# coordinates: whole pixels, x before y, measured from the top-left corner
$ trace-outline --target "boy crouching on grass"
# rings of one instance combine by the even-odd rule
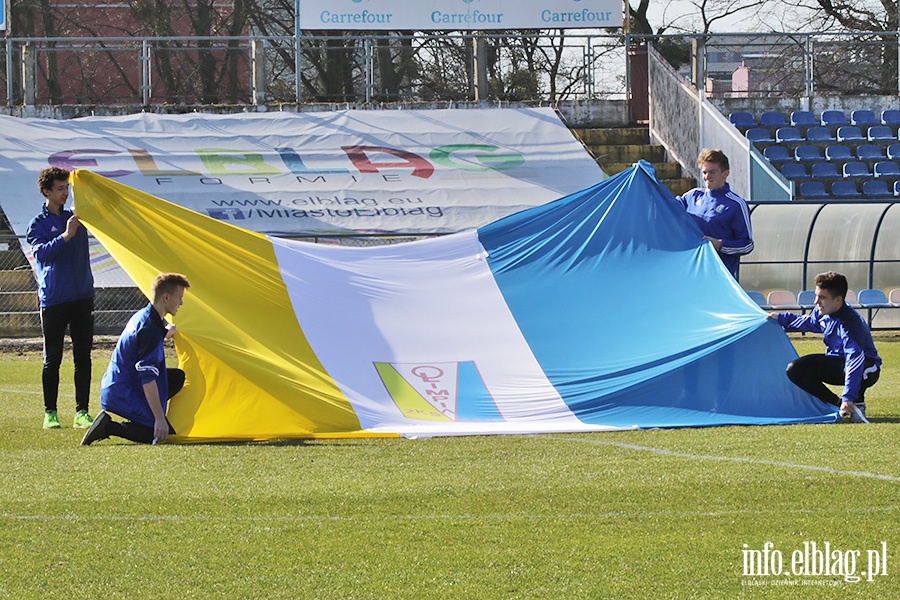
[[[101,405],[102,409],[81,441],[81,445],[89,445],[93,442],[113,436],[121,437],[135,442],[148,444],[165,441],[174,430],[165,417],[167,401],[184,386],[185,372],[175,368],[166,368],[164,340],[175,335],[176,327],[163,319],[168,314],[175,315],[182,304],[185,290],[191,286],[186,277],[176,273],[161,273],[155,279],[151,288],[152,301],[143,309],[134,314],[121,335],[101,384]],[[114,422],[106,411],[125,417],[126,422]]]

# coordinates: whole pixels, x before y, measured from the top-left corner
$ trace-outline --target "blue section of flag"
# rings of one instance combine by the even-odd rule
[[[472,360],[458,363],[457,381],[458,391],[457,422],[485,421],[500,421],[504,420],[484,383],[475,363]]]
[[[784,368],[797,355],[780,327],[769,321],[727,272],[710,243],[702,240],[702,233],[656,177],[650,164],[644,162],[591,188],[485,226],[477,231],[498,285],[525,338],[546,375],[571,410],[585,423],[643,427],[835,421],[836,411],[800,390],[786,378]]]

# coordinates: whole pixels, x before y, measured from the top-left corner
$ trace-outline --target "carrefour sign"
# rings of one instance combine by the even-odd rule
[[[623,20],[623,2],[618,0],[357,0],[298,0],[300,28],[306,30],[496,30],[621,27]]]

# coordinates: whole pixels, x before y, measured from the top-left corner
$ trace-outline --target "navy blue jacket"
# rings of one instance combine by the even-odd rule
[[[61,236],[65,233],[67,220],[75,214],[70,210],[63,208],[58,216],[52,213],[45,204],[42,211],[29,223],[26,234],[26,240],[31,246],[37,265],[38,292],[41,307],[46,307],[87,298],[94,297],[94,282],[90,264],[87,230],[82,226],[67,243]]]
[[[810,314],[802,315],[791,313],[779,313],[777,319],[785,331],[800,332],[823,333],[823,340],[826,346],[826,355],[843,358],[845,362],[845,383],[842,395],[842,401],[855,402],[859,395],[867,358],[871,359],[873,365],[879,368],[883,361],[877,353],[869,328],[857,311],[846,303],[840,309],[830,315],[822,315],[817,306]]]
[[[724,264],[732,274],[736,276],[741,256],[752,251],[754,247],[749,209],[745,200],[731,190],[727,182],[723,187],[713,190],[702,188],[695,188],[676,198],[696,222],[704,235],[722,240],[722,248],[717,251]]]
[[[168,387],[164,343],[166,332],[166,324],[151,303],[133,315],[126,326],[117,343],[111,360],[101,382],[101,408],[131,421],[151,427],[155,425],[155,419],[142,388],[145,383],[156,382],[162,409],[166,410],[168,398]]]

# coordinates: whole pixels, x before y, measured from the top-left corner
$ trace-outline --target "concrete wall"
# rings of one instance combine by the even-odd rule
[[[766,111],[781,111],[787,115],[796,110],[812,110],[817,116],[824,110],[842,110],[849,115],[852,110],[867,109],[878,111],[885,108],[891,108],[900,109],[900,98],[896,95],[877,96],[873,95],[847,97],[835,96],[804,98],[707,98],[726,116],[732,112],[745,111],[758,115]]]

